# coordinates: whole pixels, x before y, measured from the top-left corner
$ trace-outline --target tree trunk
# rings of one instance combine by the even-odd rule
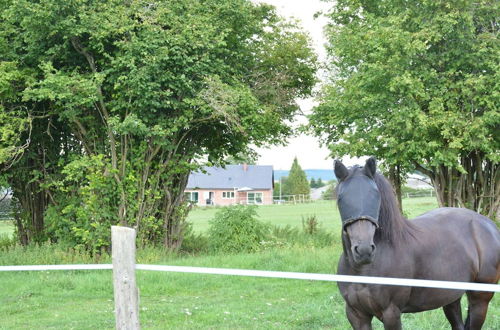
[[[184,191],[188,180],[189,174],[189,173],[177,174],[172,184],[166,187],[165,191],[165,195],[162,212],[163,212],[164,240],[164,245],[167,249],[175,251],[179,249],[182,243],[187,225],[186,218],[189,211],[189,205],[183,205],[184,201]]]
[[[482,152],[476,150],[466,154],[460,158],[460,164],[463,170],[462,171],[442,165],[436,167],[430,168],[417,164],[417,168],[430,177],[435,190],[439,207],[462,207],[471,209],[488,217],[498,222],[500,210],[500,168],[499,164],[485,158]]]
[[[44,224],[44,213],[47,206],[47,193],[41,188],[37,182],[32,182],[22,187],[13,187],[14,196],[19,202],[20,210],[15,213],[15,218],[19,241],[23,245],[27,245],[33,242],[41,243],[45,239]]]

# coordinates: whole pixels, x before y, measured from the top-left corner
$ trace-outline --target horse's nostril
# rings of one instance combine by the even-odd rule
[[[376,245],[372,244],[371,243],[372,253],[374,252],[376,247],[374,246]]]
[[[359,255],[360,254],[358,248],[358,246],[355,246],[354,249],[355,253]]]

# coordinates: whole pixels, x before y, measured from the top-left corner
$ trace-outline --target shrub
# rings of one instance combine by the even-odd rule
[[[335,234],[322,228],[318,223],[313,234],[310,234],[305,227],[302,231],[298,228],[289,225],[285,226],[273,226],[271,232],[275,241],[280,242],[285,242],[280,246],[287,247],[291,246],[302,247],[313,247],[320,248],[335,245],[340,239]]]
[[[205,234],[201,233],[195,233],[192,228],[192,224],[189,223],[184,234],[184,238],[181,245],[179,252],[189,254],[202,254],[208,252],[209,248],[209,239]]]
[[[317,233],[319,229],[319,223],[317,219],[316,215],[311,215],[304,218],[304,215],[302,218],[302,224],[304,232],[310,235],[313,235]]]
[[[16,244],[16,239],[13,235],[1,234],[0,235],[0,251],[6,251],[15,246]]]
[[[260,250],[262,246],[261,242],[266,241],[269,236],[269,226],[255,219],[257,215],[255,207],[238,205],[223,208],[215,214],[214,218],[209,221],[209,250],[216,253],[225,253],[254,252]]]
[[[335,187],[336,189],[336,184],[337,183],[333,182],[329,184],[328,189],[323,192],[322,197],[323,200],[336,200],[336,194]]]

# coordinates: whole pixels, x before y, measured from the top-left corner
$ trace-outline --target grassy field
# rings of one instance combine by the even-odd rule
[[[259,219],[270,224],[283,226],[288,225],[302,227],[302,217],[312,215],[316,215],[323,228],[328,229],[338,229],[339,221],[339,214],[335,202],[331,201],[318,201],[313,203],[290,205],[273,205],[259,206],[258,211]],[[406,214],[410,217],[414,217],[438,206],[434,197],[422,197],[420,198],[403,199],[403,207]],[[220,208],[214,207],[204,207],[202,208],[196,208],[191,211],[188,217],[188,221],[192,222],[194,230],[200,232],[204,232],[208,229],[209,221]],[[14,230],[12,223],[8,221],[0,221],[0,234],[11,234]]]
[[[14,229],[14,227],[11,221],[2,220],[1,222],[0,220],[0,235],[10,235],[13,233]]]
[[[137,271],[137,278],[140,294],[140,316],[142,329],[351,329],[344,314],[344,304],[335,283],[293,280]],[[0,272],[0,329],[114,329],[112,276],[111,271],[91,271]],[[309,247],[265,250],[259,253],[231,255],[180,257],[152,249],[138,250],[137,263],[160,264],[320,273],[335,273],[337,261],[342,249],[338,242],[326,248]],[[288,206],[265,206],[258,208],[260,219],[277,224],[301,225],[301,216],[315,214],[325,227],[333,229],[338,226],[338,213],[333,203],[323,203]],[[0,265],[44,263],[72,263],[93,262],[89,258],[62,251],[53,246],[23,248],[0,253]],[[450,329],[441,309],[423,313],[403,315],[404,329]],[[500,295],[496,296],[490,305],[487,321],[483,329],[500,329]],[[189,216],[198,231],[206,230],[208,221],[214,214],[215,209],[197,209]],[[408,199],[411,203],[406,211],[410,217],[435,207],[433,199]],[[374,329],[383,329],[382,323],[374,319]],[[109,263],[109,257],[104,257],[100,262]],[[466,306],[464,298],[463,304],[464,314]]]
[[[318,201],[313,203],[290,205],[266,205],[258,207],[258,214],[260,220],[276,225],[285,226],[283,225],[302,226],[302,218],[314,214],[325,229],[339,229],[340,219],[335,201]],[[411,218],[437,207],[437,203],[435,197],[423,197],[419,198],[403,199],[403,208],[405,213]],[[193,223],[194,230],[202,232],[208,230],[208,221],[212,218],[219,208],[209,207],[196,208],[189,213],[188,220]]]
[[[140,316],[142,328],[148,329],[351,329],[344,315],[344,304],[334,283],[292,280],[250,278],[212,275],[182,274],[138,271],[137,278],[140,291]],[[0,293],[0,329],[110,329],[114,328],[112,279],[110,271],[52,271],[48,272],[10,272],[0,273],[1,288]],[[160,260],[151,260],[140,252],[137,259],[141,262],[181,265],[325,273],[334,273],[339,255],[340,245],[321,249],[301,249],[271,250],[253,254],[175,258],[165,256]],[[403,315],[404,329],[450,329],[443,313],[438,310],[423,313]],[[491,304],[485,329],[500,329],[500,297],[495,297]],[[381,322],[374,320],[375,329],[382,329]]]

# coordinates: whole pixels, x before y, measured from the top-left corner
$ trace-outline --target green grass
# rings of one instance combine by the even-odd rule
[[[142,328],[147,329],[309,329],[351,329],[344,314],[344,303],[334,283],[325,282],[259,278],[138,271],[137,278],[140,294],[140,316]],[[1,288],[0,293],[0,329],[112,329],[114,325],[112,280],[110,271],[52,271],[48,272],[10,272],[0,273]],[[180,265],[325,273],[334,273],[341,248],[337,246],[319,249],[309,248],[265,251],[260,253],[219,256],[187,257],[179,258],[164,256],[154,262]],[[404,329],[450,329],[441,310],[403,316]],[[500,299],[496,296],[490,305],[487,321],[483,329],[500,329]],[[375,329],[382,329],[381,322],[374,320]],[[150,258],[144,261],[139,254],[139,262],[153,262]]]
[[[302,227],[302,217],[315,214],[324,229],[338,229],[340,221],[338,210],[335,201],[318,201],[311,203],[291,205],[268,205],[258,206],[257,212],[260,220],[275,225],[283,226],[288,225]],[[403,199],[403,209],[408,216],[412,218],[437,207],[437,203],[435,197],[422,197],[418,198]],[[218,207],[204,207],[200,208],[196,208],[189,213],[188,221],[192,222],[194,230],[200,232],[206,232],[209,226],[208,221],[213,218],[214,214],[218,211]]]
[[[7,220],[1,220],[0,223],[0,236],[3,235],[12,235],[14,231],[14,226],[12,222]]]
[[[315,215],[323,228],[328,229],[338,229],[339,221],[339,215],[335,201],[318,201],[313,203],[290,205],[266,205],[258,207],[258,214],[261,221],[268,222],[274,225],[284,226],[287,225],[302,227],[302,216]],[[404,210],[409,217],[414,217],[427,211],[437,207],[436,199],[433,197],[422,197],[418,198],[403,199],[403,206]],[[189,213],[188,221],[192,222],[194,230],[198,232],[206,232],[209,226],[208,222],[220,208],[215,207],[205,207],[201,208],[196,208]],[[11,221],[0,221],[0,234],[12,234],[14,231],[14,227]]]
[[[344,304],[335,283],[312,281],[239,277],[231,276],[189,274],[137,271],[137,280],[140,292],[140,316],[142,329],[311,329],[351,329],[344,314]],[[0,329],[114,329],[112,276],[110,271],[90,271],[0,272],[2,287],[0,291]],[[137,263],[286,271],[320,273],[335,273],[338,259],[342,249],[337,240],[332,247],[322,248],[309,247],[265,250],[259,253],[247,254],[193,257],[172,255],[160,250],[150,249],[138,250]],[[332,201],[310,204],[285,206],[279,205],[258,207],[260,219],[276,224],[301,226],[301,216],[315,214],[327,229],[334,229],[339,225],[338,212]],[[0,264],[67,263],[96,262],[73,251],[62,251],[56,245],[26,248],[19,248],[0,253]],[[450,329],[441,309],[417,314],[404,314],[403,323],[405,329]],[[430,198],[417,198],[404,201],[407,214],[412,217],[435,207],[435,201]],[[483,329],[500,329],[500,299],[498,295],[491,302],[486,323]],[[197,209],[189,216],[198,231],[206,230],[208,221],[214,214],[215,209]],[[374,329],[384,329],[379,321],[373,320]],[[97,261],[109,263],[109,256]],[[464,314],[466,306],[463,300]]]

